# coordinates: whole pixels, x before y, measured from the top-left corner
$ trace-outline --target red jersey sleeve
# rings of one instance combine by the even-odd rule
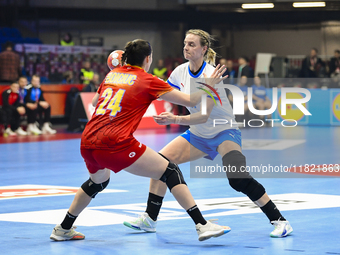
[[[173,88],[166,82],[159,78],[155,76],[152,76],[152,80],[150,84],[149,93],[153,101],[154,100],[158,98],[164,94],[173,90]]]

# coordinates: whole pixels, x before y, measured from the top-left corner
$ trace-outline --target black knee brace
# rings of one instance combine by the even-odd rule
[[[246,170],[246,160],[244,155],[240,151],[233,150],[223,156],[222,161],[223,159],[223,164],[226,168],[226,172],[229,182],[230,186],[237,191],[243,193],[249,197],[253,202],[259,199],[265,194],[265,190],[263,186],[254,179]]]
[[[172,188],[179,184],[185,184],[186,186],[186,182],[185,182],[181,171],[178,166],[174,163],[169,162],[169,163],[164,173],[160,179],[161,181],[165,182],[171,193]]]
[[[100,184],[95,184],[90,178],[85,182],[83,183],[81,187],[86,194],[92,198],[96,198],[94,197],[100,192],[106,188],[109,183],[110,179]]]

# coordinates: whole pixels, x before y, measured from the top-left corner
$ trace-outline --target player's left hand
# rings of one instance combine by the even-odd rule
[[[169,112],[164,112],[159,115],[154,115],[153,117],[156,123],[160,125],[167,125],[175,123],[176,117],[177,116]]]
[[[205,82],[209,85],[213,87],[214,87],[214,85],[222,81],[228,77],[228,75],[227,75],[223,77],[221,76],[225,73],[226,69],[224,65],[221,66],[219,63],[214,70],[214,71],[209,78],[204,72],[203,75],[205,78]]]

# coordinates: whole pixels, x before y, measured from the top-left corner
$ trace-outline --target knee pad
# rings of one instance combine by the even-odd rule
[[[178,166],[174,163],[169,162],[168,166],[167,166],[166,170],[160,179],[161,181],[165,182],[171,193],[172,188],[180,184],[185,184],[186,186],[186,182],[185,182],[181,171]]]
[[[240,151],[233,150],[223,156],[222,161],[223,159],[223,164],[226,168],[226,172],[229,182],[230,186],[237,191],[243,193],[249,197],[253,202],[259,199],[265,194],[265,190],[263,186],[254,179],[246,170],[246,160],[244,155]]]
[[[81,187],[86,194],[92,198],[96,198],[94,197],[100,192],[106,188],[109,183],[110,179],[104,182],[99,184],[95,184],[91,179],[90,177],[86,182],[83,183]]]

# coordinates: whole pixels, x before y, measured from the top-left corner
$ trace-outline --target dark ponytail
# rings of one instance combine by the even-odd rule
[[[136,40],[128,42],[125,47],[124,52],[122,56],[122,63],[139,66],[141,67],[143,64],[144,58],[152,54],[152,50],[151,46],[148,41],[140,39],[136,39]]]

